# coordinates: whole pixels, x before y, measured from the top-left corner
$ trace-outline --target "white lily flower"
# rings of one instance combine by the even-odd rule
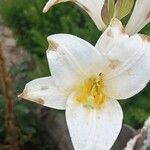
[[[136,0],[135,6],[132,14],[128,22],[126,27],[126,31],[131,34],[137,33],[138,32],[146,25],[150,22],[150,0]]]
[[[103,6],[104,6],[105,2],[108,3],[107,1],[103,0],[49,0],[45,6],[43,10],[43,12],[47,12],[52,6],[59,3],[64,2],[70,1],[75,3],[77,4],[87,12],[93,20],[97,26],[99,30],[103,30],[106,29],[106,25],[105,25],[101,15]],[[138,33],[144,26],[150,22],[150,0],[136,0],[136,2],[131,16],[128,23],[127,24],[126,28],[126,32],[131,35],[135,33]],[[114,12],[114,17],[116,17],[115,14]]]
[[[101,17],[101,11],[104,4],[104,0],[49,0],[45,6],[43,10],[44,13],[48,11],[52,6],[62,2],[65,2],[70,1],[75,3],[79,6],[85,11],[88,13],[88,14],[93,20],[97,26],[99,30],[102,30],[106,28],[106,27]]]
[[[109,150],[115,141],[121,129],[123,116],[122,110],[117,100],[115,99],[126,99],[140,92],[146,85],[149,81],[150,77],[150,38],[144,35],[137,34],[130,37],[125,33],[120,21],[116,19],[113,19],[109,27],[105,31],[98,41],[95,47],[89,43],[75,36],[67,34],[59,34],[48,36],[49,47],[47,51],[47,57],[52,76],[37,79],[26,84],[24,91],[19,97],[39,103],[45,106],[58,109],[66,109],[66,118],[73,145],[76,150]]]

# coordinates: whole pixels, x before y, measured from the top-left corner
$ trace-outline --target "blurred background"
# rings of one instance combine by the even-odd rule
[[[8,75],[11,80],[9,87],[14,106],[12,113],[16,116],[11,118],[14,122],[16,132],[8,136],[7,121],[8,118],[6,97],[4,93],[2,84],[0,84],[0,149],[9,149],[9,142],[14,134],[16,134],[17,144],[23,150],[30,150],[34,149],[39,150],[71,150],[72,147],[66,124],[63,111],[59,111],[44,107],[31,102],[17,99],[17,96],[23,89],[26,83],[33,79],[50,75],[45,53],[48,46],[46,38],[49,35],[57,33],[67,33],[76,35],[88,41],[93,44],[95,44],[101,34],[101,33],[96,27],[90,17],[77,6],[71,3],[60,4],[52,8],[48,13],[44,14],[41,12],[47,0],[0,0],[0,37],[1,47],[5,60],[5,68],[9,75]],[[121,103],[124,113],[124,123],[129,125],[133,128],[137,130],[142,127],[144,122],[150,115],[150,86],[148,85],[144,90],[132,98]],[[140,32],[145,34],[150,35],[150,25],[148,25]],[[122,20],[125,25],[130,15],[128,15]],[[119,148],[115,148],[113,149],[119,150]]]

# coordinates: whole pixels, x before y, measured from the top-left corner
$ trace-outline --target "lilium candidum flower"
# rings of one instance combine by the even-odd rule
[[[99,39],[95,47],[81,38],[67,34],[56,34],[48,37],[49,47],[47,51],[47,57],[52,76],[36,79],[26,84],[24,91],[18,96],[23,98],[43,105],[49,107],[62,110],[66,110],[66,118],[73,145],[76,150],[109,150],[115,141],[121,129],[123,116],[122,110],[117,100],[129,98],[141,91],[150,80],[150,37],[144,35],[136,34],[130,37],[124,30],[120,21],[116,19],[113,19],[108,27]]]
[[[75,3],[78,5],[89,14],[90,17],[92,18],[99,30],[104,30],[107,26],[106,22],[105,24],[105,19],[108,19],[109,17],[109,20],[114,17],[120,19],[121,19],[127,15],[129,14],[132,9],[135,0],[117,0],[115,4],[115,0],[49,0],[45,6],[43,10],[43,12],[47,12],[52,6],[62,2],[65,2],[70,1]],[[150,0],[136,0],[134,8],[131,16],[126,26],[126,32],[131,35],[140,31],[144,26],[150,22]]]

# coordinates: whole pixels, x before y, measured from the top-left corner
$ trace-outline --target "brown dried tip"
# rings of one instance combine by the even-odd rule
[[[22,98],[36,103],[42,105],[44,105],[45,102],[44,101],[42,98],[35,98],[27,95],[27,91],[25,90],[20,94],[19,93],[18,98]]]
[[[150,42],[150,36],[142,34],[139,34],[139,35],[142,39],[144,42]]]
[[[31,101],[41,105],[44,105],[45,103],[43,99],[39,98],[37,99],[33,100],[35,99],[31,100]]]
[[[18,95],[18,98],[22,98],[26,97],[27,93],[26,89],[25,91],[24,89],[22,93]]]
[[[58,43],[52,40],[48,39],[49,47],[48,49],[51,50],[56,51],[58,49],[59,45]]]
[[[150,16],[150,11],[149,11],[146,17],[147,20]]]

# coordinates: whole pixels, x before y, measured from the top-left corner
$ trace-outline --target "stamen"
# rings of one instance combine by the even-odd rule
[[[96,78],[89,78],[89,79],[84,81],[83,85],[81,87],[78,91],[78,95],[76,99],[79,103],[83,104],[83,106],[89,109],[95,109],[93,108],[99,109],[103,104],[106,100],[107,98],[106,94],[104,92],[104,79],[103,74],[100,73],[98,77]]]

